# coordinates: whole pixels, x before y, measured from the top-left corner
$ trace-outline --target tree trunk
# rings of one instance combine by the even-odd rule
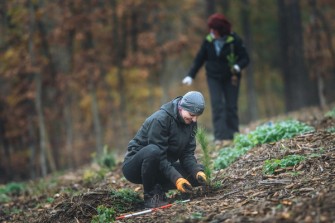
[[[304,51],[302,34],[302,30],[299,1],[297,0],[277,0],[280,26],[280,44],[282,51],[281,57],[285,89],[285,96],[286,110],[290,111],[299,109],[303,107],[318,104],[317,88],[316,83],[310,80],[304,59]]]
[[[137,17],[139,17],[138,13],[136,9],[133,9],[131,12],[131,40],[130,44],[131,46],[131,50],[133,53],[137,52],[138,48],[137,40],[138,36],[138,24],[137,20],[140,19]]]
[[[34,76],[36,92],[35,99],[35,105],[37,113],[38,118],[38,122],[40,138],[40,164],[42,175],[42,176],[46,176],[47,172],[46,152],[47,148],[46,135],[46,129],[44,123],[44,116],[42,111],[41,98],[41,75],[37,73],[35,73],[35,78]]]
[[[125,84],[123,74],[124,76],[123,69],[121,66],[118,69],[117,76],[118,74],[118,81],[120,100],[120,110],[119,108],[120,116],[120,126],[122,134],[122,138],[121,136],[119,143],[118,141],[119,146],[124,145],[127,140],[128,138],[129,140],[129,131],[127,117],[126,98]]]
[[[56,166],[51,149],[48,135],[47,130],[45,123],[45,119],[43,111],[42,100],[42,78],[41,74],[37,73],[35,73],[35,75],[34,79],[36,91],[35,100],[35,105],[37,113],[38,118],[38,122],[40,137],[40,149],[41,153],[40,156],[42,175],[46,177],[47,171],[47,163],[46,161],[47,159],[51,172],[55,172],[56,170]]]
[[[310,38],[308,38],[309,48],[310,55],[308,53],[309,66],[313,72],[313,77],[317,79],[318,87],[318,93],[321,107],[326,107],[327,103],[327,88],[326,90],[327,85],[334,86],[334,83],[331,82],[331,70],[334,70],[335,58],[335,51],[332,42],[331,32],[328,24],[322,12],[318,9],[316,0],[309,0],[309,4],[311,8],[311,20],[310,29]],[[330,58],[328,59],[327,57],[330,53]]]
[[[94,128],[96,145],[97,156],[99,157],[102,155],[103,149],[103,140],[101,123],[99,114],[98,101],[96,94],[96,90],[94,86],[94,83],[90,82],[89,85],[89,90],[91,98],[91,109],[92,111]]]
[[[284,94],[286,109],[288,111],[293,110],[293,100],[291,97],[292,94],[293,96],[293,92],[289,92],[294,88],[291,87],[292,83],[290,80],[289,70],[289,66],[286,62],[287,58],[287,54],[289,46],[289,35],[286,29],[287,29],[287,16],[285,12],[286,8],[285,4],[283,0],[277,0],[278,7],[279,29],[279,44],[280,52],[281,68],[283,76],[284,90]]]
[[[310,58],[310,63],[309,63],[314,74],[311,74],[315,77],[316,77],[318,85],[318,94],[320,102],[321,107],[325,108],[326,104],[326,99],[324,93],[324,80],[323,73],[324,69],[320,69],[319,65],[321,64],[322,60],[322,56],[320,53],[316,53],[314,58]],[[312,16],[314,17],[312,20],[312,31],[310,40],[315,42],[315,44],[312,44],[314,47],[313,51],[322,51],[323,46],[321,46],[321,37],[320,35],[321,29],[316,20],[317,20],[317,11],[316,2],[315,0],[311,0],[309,1],[311,8],[312,6]]]
[[[253,71],[254,71],[253,66],[252,59],[251,62],[248,66],[245,72],[246,72],[247,86],[247,92],[248,114],[248,121],[252,121],[257,119],[258,117],[257,99],[256,94],[254,82],[254,78]],[[245,45],[248,51],[249,52],[253,52],[252,45],[252,37],[250,28],[252,25],[250,22],[250,7],[249,0],[243,0],[242,3],[241,17],[242,21],[242,27],[243,33],[245,37]],[[249,56],[250,56],[251,59],[251,53]]]
[[[207,0],[206,3],[207,1],[206,7],[207,5],[206,10],[207,17],[208,17],[212,14],[216,12],[216,9],[215,0]]]
[[[321,24],[320,30],[321,29],[325,32],[326,40],[327,40],[325,44],[326,44],[327,48],[329,51],[331,56],[331,60],[333,65],[335,64],[335,51],[332,40],[332,36],[331,34],[332,32],[326,19],[321,11],[321,10],[318,9],[316,0],[309,0],[310,5],[312,9],[312,15],[314,18],[314,20],[319,20]]]
[[[46,176],[47,172],[47,158],[49,163],[51,171],[54,172],[56,169],[56,167],[49,145],[47,132],[45,124],[45,120],[43,112],[42,99],[42,78],[40,73],[34,73],[34,80],[36,92],[35,97],[35,106],[38,118],[38,122],[40,137],[40,164],[42,176]],[[33,39],[35,28],[35,12],[32,1],[29,1],[30,9],[30,25],[29,52],[31,60],[32,66],[36,65],[35,64],[34,45]]]
[[[0,92],[0,151],[0,164],[1,162],[0,169],[2,165],[3,167],[4,168],[0,170],[1,174],[0,175],[0,181],[1,179],[5,179],[8,177],[13,175],[9,172],[12,170],[10,153],[9,144],[8,140],[6,136],[6,120],[5,113],[4,113],[6,105],[5,98],[2,97],[2,92]],[[5,37],[7,37],[7,30],[8,26],[7,21],[7,2],[5,1],[0,1],[0,34],[1,32],[0,39],[0,54],[2,54],[2,50],[6,45]],[[0,89],[4,89],[2,87],[3,83],[2,79],[0,79]]]
[[[66,138],[66,159],[67,167],[71,169],[75,168],[77,163],[74,157],[74,150],[73,146],[74,138],[74,130],[73,123],[72,108],[74,100],[74,96],[75,92],[74,92],[69,84],[66,84],[65,89],[67,89],[63,92],[64,102],[64,110],[63,108],[65,126]],[[66,47],[65,51],[66,51],[68,62],[64,68],[66,76],[70,76],[73,72],[74,54],[74,40],[76,31],[73,27],[72,29],[68,30],[67,36]],[[73,7],[73,4],[69,4],[69,8],[72,14],[76,13]],[[61,8],[61,3],[60,6]]]
[[[36,172],[36,151],[36,146],[35,142],[36,136],[34,132],[33,122],[31,117],[28,117],[28,142],[27,142],[29,150],[30,150],[30,163],[29,167],[30,171],[30,177],[31,179],[35,179],[37,175]]]
[[[64,106],[64,113],[66,133],[66,158],[67,166],[68,168],[73,169],[74,165],[73,164],[73,128],[72,121],[71,106],[71,102],[67,102]]]
[[[49,71],[50,72],[50,76],[54,81],[56,78],[56,69],[54,64],[53,59],[50,48],[47,38],[47,32],[45,26],[41,20],[41,18],[38,18],[37,21],[34,17],[34,20],[41,38],[41,48],[44,56],[47,58]],[[33,6],[34,13],[39,10],[39,5],[35,3],[31,3]],[[33,0],[29,0],[31,1]]]
[[[8,140],[6,136],[6,121],[4,115],[4,109],[5,105],[4,102],[1,101],[1,97],[0,100],[0,146],[2,147],[3,151],[3,155],[0,156],[1,157],[0,161],[4,169],[0,175],[0,178],[8,179],[8,177],[12,176],[11,172],[12,168],[10,151],[9,144]],[[2,174],[3,176],[2,178],[1,176]]]
[[[127,16],[123,15],[121,21],[119,19],[117,15],[115,10],[113,13],[112,21],[114,29],[112,34],[113,44],[114,45],[112,54],[114,58],[115,64],[117,65],[118,89],[120,99],[119,116],[120,117],[119,122],[121,137],[119,137],[117,143],[119,147],[123,146],[129,138],[128,124],[127,120],[126,98],[126,94],[123,67],[122,62],[126,56],[126,32],[127,28],[126,17]],[[116,1],[112,0],[111,3],[113,9],[117,8],[116,7]],[[122,26],[118,26],[119,23]]]
[[[223,14],[227,14],[229,12],[230,4],[229,0],[221,0],[218,2],[218,6],[216,11],[221,12],[223,12]]]
[[[117,12],[116,8],[117,4],[116,5],[116,0],[111,0],[111,6],[114,11],[112,13],[112,28],[113,26],[112,33],[112,45],[111,49],[113,49],[113,53],[112,51],[111,53],[113,57],[112,59],[116,61],[117,61],[118,52],[119,44],[119,21],[117,16]]]
[[[7,30],[7,5],[6,0],[2,0],[4,1],[0,1],[0,34],[1,32],[0,39],[0,50],[5,44],[5,38]],[[1,54],[1,50],[0,52]]]

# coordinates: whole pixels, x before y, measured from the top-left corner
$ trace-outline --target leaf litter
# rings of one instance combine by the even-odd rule
[[[314,127],[317,131],[300,135],[273,143],[265,144],[252,148],[228,167],[213,174],[215,181],[221,185],[219,189],[203,188],[198,188],[191,194],[187,196],[176,194],[169,198],[171,202],[188,198],[192,200],[185,204],[177,204],[167,209],[155,211],[149,214],[121,220],[116,222],[209,222],[213,223],[220,222],[316,222],[335,222],[335,187],[334,183],[335,171],[335,134],[325,130],[335,126],[335,119],[331,117],[325,117],[312,110],[313,115],[308,116],[304,113],[297,114],[296,118]],[[51,223],[60,222],[79,223],[91,222],[92,216],[96,214],[96,207],[102,204],[106,206],[120,205],[121,201],[110,196],[111,189],[130,188],[141,193],[141,188],[128,182],[122,177],[120,165],[102,181],[90,184],[85,183],[77,177],[64,178],[64,182],[50,192],[52,194],[42,194],[38,196],[20,196],[8,203],[0,203],[0,222],[40,222]],[[272,174],[265,174],[263,168],[265,161],[272,159],[280,159],[289,155],[299,155],[307,157],[296,165],[278,169]],[[123,212],[115,214],[120,215],[143,210],[142,203],[123,203]],[[71,188],[77,191],[75,196],[69,196],[64,192],[55,193],[55,191],[64,191],[64,188]],[[24,210],[17,215],[14,211],[9,214],[2,210],[11,210],[15,209]],[[51,195],[54,199],[52,203],[44,203],[45,199]],[[80,175],[79,171],[68,173],[76,176]]]

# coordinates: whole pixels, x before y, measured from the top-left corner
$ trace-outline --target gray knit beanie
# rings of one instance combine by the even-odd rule
[[[190,91],[183,96],[180,102],[179,106],[185,110],[190,112],[195,115],[201,115],[203,112],[205,107],[205,103],[203,95],[199,92],[195,91]]]

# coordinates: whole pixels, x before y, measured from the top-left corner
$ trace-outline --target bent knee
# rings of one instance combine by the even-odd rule
[[[162,152],[160,148],[157,145],[151,144],[142,149],[145,149],[145,158],[148,159],[160,159]]]

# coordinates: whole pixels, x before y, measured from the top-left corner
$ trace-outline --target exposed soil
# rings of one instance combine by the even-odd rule
[[[317,109],[309,109],[288,115],[317,128],[315,132],[297,136],[293,138],[259,146],[252,149],[229,167],[215,173],[215,182],[220,182],[221,186],[219,189],[209,188],[198,188],[190,195],[181,197],[178,193],[170,197],[171,203],[177,200],[190,199],[186,204],[175,203],[169,208],[156,210],[150,213],[117,221],[120,222],[257,222],[335,222],[335,134],[325,130],[335,126],[335,119],[323,117],[324,112]],[[0,222],[74,222],[91,222],[92,216],[97,214],[96,208],[100,203],[110,207],[121,201],[110,196],[110,191],[122,188],[132,188],[136,191],[142,191],[141,187],[127,182],[122,176],[119,164],[114,172],[109,174],[105,179],[94,184],[87,184],[82,180],[83,170],[69,173],[59,178],[60,183],[37,196],[27,195],[18,196],[10,203],[0,203]],[[308,157],[298,165],[282,169],[277,169],[274,175],[264,175],[263,170],[264,161],[270,159],[278,159],[291,154],[299,154]],[[141,204],[123,204],[126,206],[123,213],[117,213],[118,216],[144,210]],[[77,196],[68,196],[67,190],[76,191]],[[52,202],[44,202],[49,197],[55,198]],[[16,209],[24,211],[17,214],[12,210]],[[253,124],[247,127],[252,130]]]

